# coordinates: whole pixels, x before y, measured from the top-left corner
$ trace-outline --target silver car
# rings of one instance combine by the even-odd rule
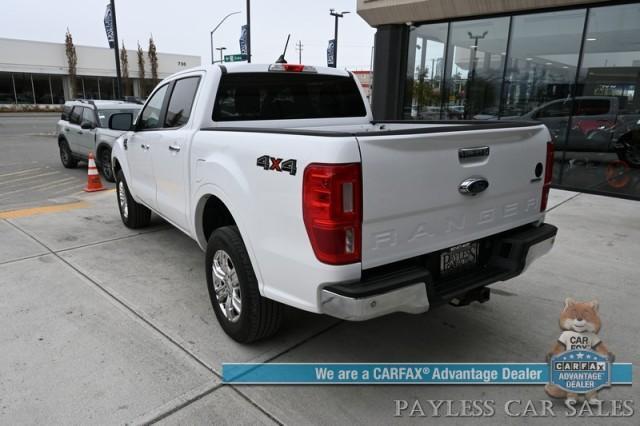
[[[123,132],[109,129],[109,119],[113,113],[131,113],[136,117],[142,105],[121,101],[94,101],[76,100],[65,103],[61,118],[57,124],[58,143],[60,152],[60,156],[63,166],[67,168],[75,168],[79,160],[87,160],[90,152],[94,153],[96,164],[100,172],[107,181],[113,182],[115,179],[111,165],[111,151],[113,143]]]

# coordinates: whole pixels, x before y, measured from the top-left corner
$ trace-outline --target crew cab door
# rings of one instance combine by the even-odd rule
[[[166,111],[162,113],[163,129],[157,132],[158,136],[150,150],[155,172],[156,194],[156,202],[157,210],[175,225],[184,229],[187,229],[187,194],[189,147],[194,131],[189,124],[192,109],[200,80],[200,76],[191,76],[172,81],[167,94]]]
[[[136,124],[136,129],[127,142],[127,155],[131,177],[129,184],[138,199],[151,208],[156,209],[156,186],[152,156],[153,151],[162,149],[160,142],[163,136],[163,128],[162,124],[163,112],[168,96],[169,83],[157,89],[152,95],[140,114]]]

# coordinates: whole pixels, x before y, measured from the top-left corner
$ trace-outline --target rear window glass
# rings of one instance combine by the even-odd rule
[[[366,115],[366,110],[357,85],[351,77],[298,73],[262,72],[264,73],[235,73],[223,75],[218,90],[212,118],[216,121],[281,120],[288,119],[303,119],[341,117],[361,117]]]
[[[84,107],[75,106],[70,114],[69,118],[69,122],[72,124],[80,124],[81,119],[83,112]]]

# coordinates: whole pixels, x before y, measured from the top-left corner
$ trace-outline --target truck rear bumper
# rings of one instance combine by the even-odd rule
[[[483,255],[478,266],[460,276],[443,278],[439,276],[438,263],[441,251],[364,271],[361,281],[334,284],[324,287],[320,294],[321,309],[323,313],[339,318],[354,321],[366,320],[395,312],[420,313],[428,311],[431,306],[443,304],[474,289],[512,278],[522,273],[538,258],[550,251],[554,244],[557,228],[548,224],[537,226],[529,225],[495,235],[481,240]]]

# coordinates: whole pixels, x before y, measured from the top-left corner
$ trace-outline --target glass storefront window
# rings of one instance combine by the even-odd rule
[[[574,108],[570,126],[569,137],[563,149],[562,185],[602,192],[639,197],[640,193],[640,92],[640,4],[591,8],[589,12]]]
[[[0,72],[0,104],[11,104],[15,103],[15,98],[14,94],[12,78],[11,77],[11,73],[5,72]]]
[[[499,112],[500,97],[509,29],[509,17],[455,22],[451,24],[450,40],[448,45],[446,71],[446,90],[444,102],[443,116],[447,119],[484,119],[497,117]]]
[[[107,100],[111,100],[115,99],[115,79],[107,77],[99,77],[100,89],[100,99]]]
[[[34,90],[35,88],[35,95],[36,103],[41,104],[52,104],[51,94],[51,90],[49,82],[49,76],[40,74],[34,74],[32,75]]]
[[[31,75],[26,73],[13,73],[16,95],[18,104],[31,104],[35,103],[32,86]]]
[[[444,73],[444,56],[448,27],[448,23],[418,26],[411,28],[407,72],[407,82],[404,111],[404,117],[408,119],[440,119],[442,102],[442,85]]]
[[[508,56],[502,111],[502,117],[553,118],[556,122],[547,124],[557,138],[564,138],[563,134],[566,129],[568,107],[575,79],[586,10],[567,11],[517,16],[513,17],[511,43]],[[560,98],[567,102],[551,102]],[[556,109],[553,117],[548,116]]]
[[[84,99],[88,99],[99,100],[100,98],[100,93],[98,81],[98,77],[90,77],[84,76],[81,78],[84,92]]]
[[[53,104],[64,104],[65,100],[63,84],[63,80],[61,76],[50,75],[52,95],[53,95]]]

